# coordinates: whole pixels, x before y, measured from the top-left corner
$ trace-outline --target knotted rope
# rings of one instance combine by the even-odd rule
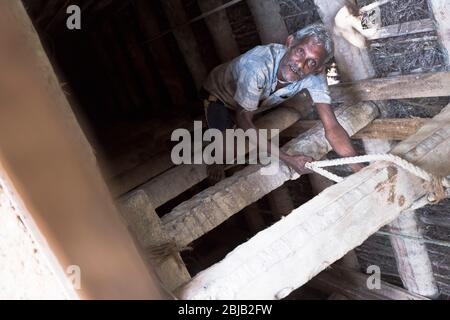
[[[361,163],[365,162],[380,161],[386,161],[391,162],[414,175],[428,182],[432,194],[428,196],[428,201],[435,203],[439,202],[449,196],[449,192],[444,188],[450,188],[450,179],[434,175],[398,156],[391,154],[370,154],[372,155],[367,155],[343,158],[310,162],[305,164],[305,167],[327,178],[336,182],[341,182],[344,178],[321,168],[326,167]]]

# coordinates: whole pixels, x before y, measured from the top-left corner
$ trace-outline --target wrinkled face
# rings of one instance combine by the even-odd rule
[[[288,49],[286,53],[281,60],[277,74],[279,79],[283,81],[287,81],[291,82],[303,79],[310,74],[318,73],[323,70],[323,63],[326,56],[325,49],[321,46],[313,43],[312,39],[309,37],[303,39],[295,45],[292,45],[294,39],[292,35],[290,35],[287,40],[286,45]]]

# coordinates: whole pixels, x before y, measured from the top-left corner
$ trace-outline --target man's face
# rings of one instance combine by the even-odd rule
[[[323,68],[323,63],[326,54],[325,50],[322,46],[314,44],[310,37],[306,37],[294,46],[292,45],[294,36],[290,35],[287,40],[286,45],[288,49],[286,53],[281,60],[280,63],[277,74],[279,79],[283,81],[287,81],[291,82],[303,79],[310,74],[322,72]]]

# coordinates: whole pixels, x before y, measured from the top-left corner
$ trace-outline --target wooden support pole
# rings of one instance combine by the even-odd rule
[[[429,5],[432,10],[434,17],[437,29],[437,33],[443,48],[446,54],[446,64],[450,66],[450,2],[446,0],[429,0]]]
[[[178,26],[188,21],[187,17],[182,4],[180,0],[168,0],[161,2],[164,10],[172,28],[174,28],[173,33],[187,65],[190,71],[197,88],[200,88],[207,75],[207,70],[200,52],[196,38],[190,26],[186,25],[181,28],[175,28]]]
[[[343,38],[337,35],[333,32],[334,28],[334,19],[338,10],[348,3],[344,0],[329,1],[321,0],[313,0],[316,6],[319,14],[323,22],[332,33],[335,46],[335,59],[340,71],[341,78],[346,82],[354,81],[372,78],[376,75],[372,67],[369,55],[367,50],[361,49],[351,45]]]
[[[190,276],[178,251],[176,246],[172,245],[169,239],[162,229],[161,222],[146,194],[142,191],[138,190],[129,194],[121,203],[122,214],[127,222],[130,229],[137,242],[142,254],[150,269],[155,270],[161,281],[167,290],[171,291],[190,280]]]
[[[185,286],[177,290],[179,297],[185,299],[278,299],[286,297],[290,292],[309,281],[314,276],[352,249],[358,246],[381,227],[397,218],[419,199],[428,194],[428,186],[420,179],[393,164],[382,162],[377,162],[348,177],[341,182],[327,189],[280,221],[260,233],[228,254],[222,261],[199,273]],[[433,174],[445,176],[450,174],[450,163],[446,161],[450,156],[450,104],[442,112],[427,123],[414,135],[397,145],[391,152]]]
[[[184,202],[162,217],[163,227],[172,239],[180,246],[185,246],[214,228],[242,209],[280,186],[287,180],[297,178],[299,174],[294,174],[288,167],[280,163],[279,173],[272,175],[263,175],[261,166],[251,165],[232,176],[201,192],[189,200]],[[323,127],[317,126],[285,145],[282,149],[289,154],[301,153],[319,159],[332,149],[326,139]],[[338,120],[351,136],[378,116],[378,109],[372,103],[362,103],[357,105],[342,108],[336,111]]]
[[[30,19],[20,0],[0,1],[0,91],[7,94],[0,95],[0,105],[5,106],[0,108],[0,168],[2,179],[7,180],[21,212],[27,214],[28,227],[58,273],[64,274],[69,266],[78,266],[81,273],[81,289],[75,292],[79,297],[89,299],[159,299],[167,297],[156,280],[147,270],[108,192],[98,169],[93,151],[77,122]]]
[[[276,0],[247,0],[247,4],[249,7],[255,22],[262,44],[275,43],[285,44],[286,40],[288,36],[288,32],[283,18],[280,13],[280,6]]]
[[[170,93],[170,98],[174,104],[180,106],[185,104],[187,100],[183,85],[183,81],[173,61],[174,57],[170,54],[171,50],[163,38],[158,38],[151,42],[144,45],[143,46],[147,47],[152,59],[157,65],[160,72],[165,75],[161,79]],[[140,28],[146,38],[153,38],[159,34],[161,30],[158,25],[157,20],[153,13],[153,10],[147,0],[135,0],[136,12],[138,19]]]
[[[346,299],[357,300],[430,300],[425,297],[412,293],[411,293],[404,289],[380,280],[380,287],[369,289],[367,285],[370,280],[368,275],[350,269],[342,266],[335,265],[328,270],[324,271],[312,279],[307,285],[323,292],[330,293],[336,293]]]
[[[227,14],[225,10],[221,10],[205,18],[205,20],[213,40],[217,52],[222,62],[226,62],[238,56],[240,53],[238,45],[234,37],[233,33]],[[197,0],[198,4],[202,11],[204,13],[219,7],[223,5],[222,0]]]

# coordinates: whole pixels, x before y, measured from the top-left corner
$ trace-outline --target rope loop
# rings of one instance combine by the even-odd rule
[[[450,179],[443,177],[434,175],[396,155],[390,154],[372,154],[370,155],[365,155],[359,156],[317,161],[306,163],[305,168],[309,169],[335,182],[341,182],[344,178],[337,175],[324,169],[324,167],[344,165],[376,161],[387,161],[392,163],[420,178],[428,182],[429,190],[428,201],[435,204],[450,196],[446,188],[450,188]]]

